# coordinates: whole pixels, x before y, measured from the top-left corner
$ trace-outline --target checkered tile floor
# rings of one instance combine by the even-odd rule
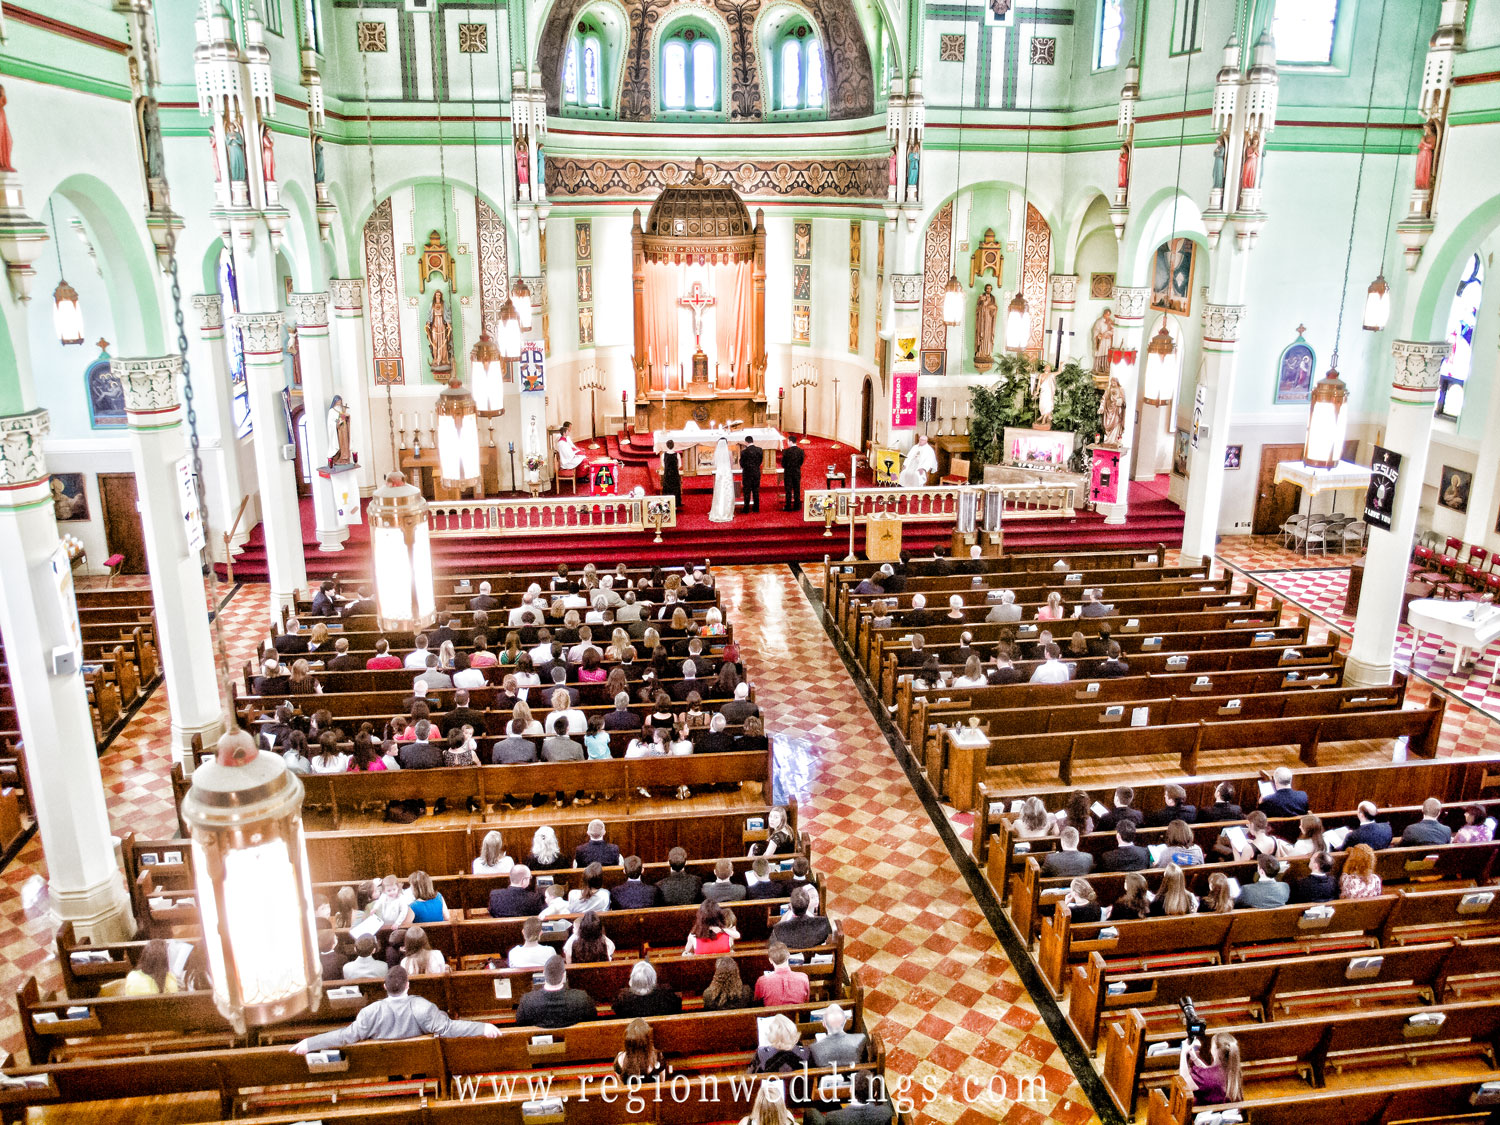
[[[739,637],[774,739],[778,795],[796,794],[829,895],[828,910],[845,924],[849,962],[864,987],[870,1022],[887,1046],[890,1075],[910,1079],[915,1121],[967,1125],[999,1120],[1011,1125],[1082,1125],[1095,1117],[1035,1007],[848,675],[795,577],[783,566],[720,569],[720,593]],[[157,838],[175,834],[169,782],[170,744],[166,693],[159,688],[100,761],[114,827]],[[9,892],[0,908],[0,1036],[7,1051],[21,1049],[12,995],[30,973],[46,989],[58,988],[40,847],[34,839],[0,877]],[[222,613],[230,664],[237,674],[269,619],[269,594],[265,586],[240,587]],[[1021,1078],[1039,1077],[1046,1093],[1024,1103],[1012,1101]]]

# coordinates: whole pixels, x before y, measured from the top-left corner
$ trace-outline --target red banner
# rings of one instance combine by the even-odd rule
[[[893,428],[910,428],[916,426],[918,418],[918,372],[893,373],[892,424]]]

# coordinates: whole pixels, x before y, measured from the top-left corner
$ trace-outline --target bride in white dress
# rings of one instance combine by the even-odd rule
[[[711,522],[731,522],[734,514],[735,502],[733,468],[727,439],[722,437],[717,440],[714,452],[714,464],[715,482],[709,518]]]

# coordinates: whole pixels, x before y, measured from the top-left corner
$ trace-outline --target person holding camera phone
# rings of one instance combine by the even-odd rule
[[[1202,1024],[1198,1021],[1198,1035],[1192,1034],[1192,1029],[1182,1045],[1179,1073],[1194,1095],[1194,1108],[1239,1101],[1242,1097],[1240,1052],[1237,1041],[1228,1033],[1216,1033],[1208,1043],[1209,1059],[1205,1062],[1201,1052],[1204,1045]]]

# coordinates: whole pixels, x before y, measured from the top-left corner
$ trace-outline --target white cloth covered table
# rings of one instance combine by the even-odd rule
[[[1327,491],[1366,490],[1371,478],[1370,468],[1343,461],[1330,469],[1312,468],[1301,461],[1278,463],[1274,480],[1275,484],[1290,483],[1301,488],[1311,496]]]

